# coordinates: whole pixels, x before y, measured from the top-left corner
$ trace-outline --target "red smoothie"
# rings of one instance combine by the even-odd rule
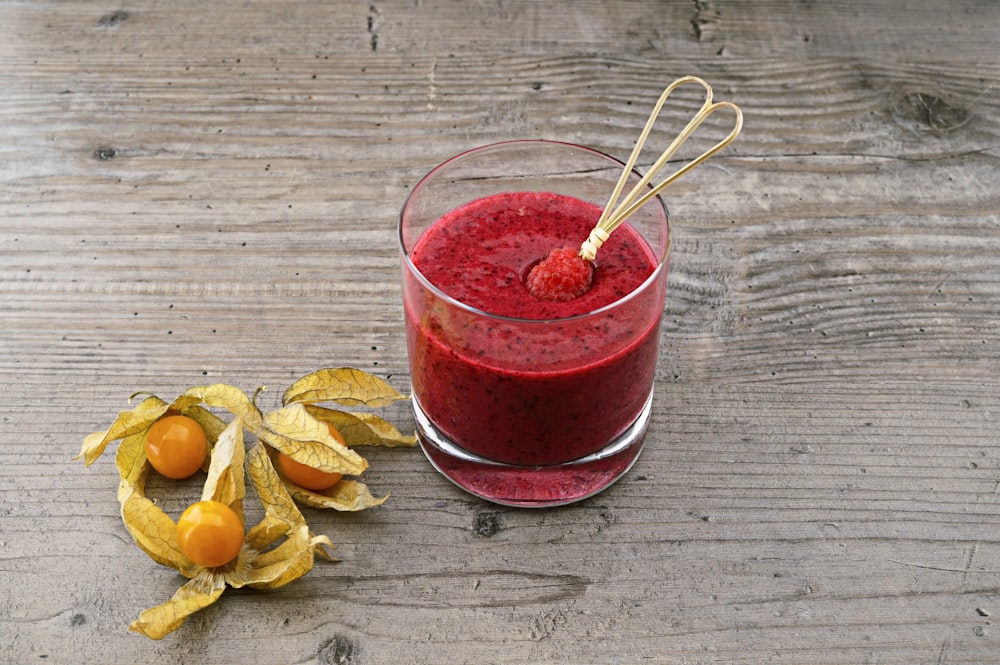
[[[597,222],[601,209],[578,199],[552,193],[510,192],[475,200],[443,216],[422,235],[409,256],[413,264],[429,283],[466,307],[432,295],[411,275],[404,280],[407,333],[414,395],[419,409],[458,447],[485,458],[512,465],[552,465],[582,458],[606,447],[634,423],[649,399],[656,362],[665,280],[659,279],[655,287],[638,290],[656,270],[659,261],[644,240],[627,223],[618,228],[597,254],[592,284],[585,294],[568,302],[545,301],[529,294],[523,279],[534,263],[555,247],[578,246]]]

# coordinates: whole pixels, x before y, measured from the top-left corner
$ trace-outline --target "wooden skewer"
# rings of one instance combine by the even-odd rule
[[[621,223],[676,180],[705,161],[735,139],[742,129],[743,119],[741,108],[731,102],[713,102],[713,92],[711,86],[701,78],[694,76],[685,76],[671,83],[663,92],[654,107],[642,131],[607,204],[597,224],[581,247],[579,255],[586,260],[593,261],[600,247]],[[627,195],[617,204],[629,176],[654,124],[666,100],[677,87],[692,82],[700,84],[706,90],[706,99],[698,112]],[[722,140],[671,175],[642,194],[652,180],[666,164],[680,147],[703,122],[720,108],[730,108],[736,113],[736,123],[734,129]]]

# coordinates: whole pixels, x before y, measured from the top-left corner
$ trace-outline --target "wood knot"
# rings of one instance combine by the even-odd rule
[[[473,523],[473,530],[476,536],[487,538],[494,536],[502,529],[502,521],[499,512],[488,510],[484,510],[477,513]]]
[[[112,147],[100,147],[95,150],[93,154],[95,158],[101,161],[109,161],[117,157],[118,153],[116,149]]]
[[[973,114],[967,109],[951,105],[943,99],[932,94],[920,92],[906,94],[892,109],[892,114],[896,121],[902,125],[915,129],[929,129],[937,131],[947,131],[959,128],[968,122]]]
[[[354,665],[358,662],[358,648],[356,642],[348,636],[342,635],[336,635],[321,644],[317,656],[318,662],[327,665]]]
[[[98,25],[103,28],[114,28],[129,18],[128,12],[120,10],[103,16],[99,19]]]
[[[708,1],[697,0],[695,3],[696,7],[696,13],[690,22],[694,30],[696,38],[700,42],[706,42],[710,41],[715,37],[715,33],[722,19],[721,14],[714,6],[712,2]]]

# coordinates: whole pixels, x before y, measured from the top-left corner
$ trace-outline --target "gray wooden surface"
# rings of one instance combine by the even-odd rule
[[[589,1],[151,2],[23,1],[0,5],[0,663],[535,663],[944,664],[1000,662],[1000,460],[997,451],[1000,416],[1000,4],[990,1]],[[383,507],[357,514],[306,513],[315,531],[331,536],[341,563],[319,563],[306,577],[272,594],[232,590],[160,643],[127,632],[140,610],[164,602],[184,580],[134,547],[119,518],[112,456],[87,468],[73,459],[85,434],[106,427],[137,389],[169,398],[191,385],[218,382],[273,388],[260,399],[270,408],[290,380],[322,366],[353,365],[408,385],[398,283],[394,219],[408,191],[425,171],[458,151],[505,138],[548,138],[582,143],[624,158],[662,86],[685,73],[702,75],[746,112],[746,129],[736,145],[668,191],[675,238],[652,429],[646,450],[631,475],[606,492],[576,506],[538,512],[494,507],[455,490],[414,450],[372,450],[368,484],[393,496]],[[679,122],[693,111],[695,100],[680,95],[665,116]],[[389,416],[405,428],[402,407]]]

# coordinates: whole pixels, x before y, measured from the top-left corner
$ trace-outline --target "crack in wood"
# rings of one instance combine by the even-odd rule
[[[376,52],[378,48],[379,36],[379,21],[378,17],[381,12],[374,3],[369,6],[369,13],[367,17],[367,31],[369,35],[369,44],[372,52]]]
[[[379,577],[379,584],[389,584],[400,592],[393,598],[379,597],[375,604],[382,606],[409,607],[497,607],[539,605],[565,601],[584,595],[592,582],[585,577],[569,574],[550,574],[501,569],[460,572],[447,572]],[[331,578],[331,592],[342,602],[365,604],[372,602],[367,593],[371,581],[365,578]]]

